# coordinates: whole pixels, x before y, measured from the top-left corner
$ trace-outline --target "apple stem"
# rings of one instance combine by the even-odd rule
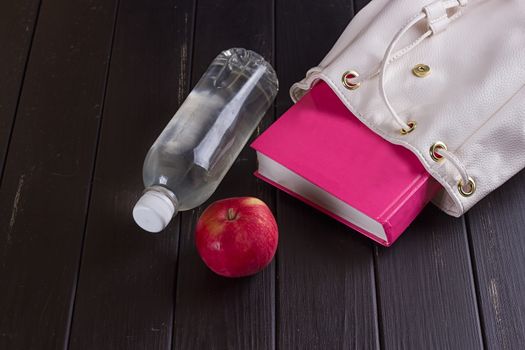
[[[229,208],[227,212],[228,221],[229,220],[234,220],[236,217],[236,215],[233,208]]]

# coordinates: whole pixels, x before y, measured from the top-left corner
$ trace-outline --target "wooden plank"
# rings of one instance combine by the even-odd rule
[[[430,204],[396,243],[391,248],[377,248],[376,259],[376,279],[378,283],[379,308],[381,318],[382,342],[384,349],[482,349],[482,341],[466,234],[463,220],[450,217]]]
[[[525,221],[525,172],[522,171],[497,190],[481,201],[467,213],[467,221],[469,225],[471,247],[474,263],[475,274],[477,278],[478,292],[486,347],[490,349],[525,349],[525,237],[524,233]]]
[[[69,327],[72,296],[75,284],[85,221],[86,208],[106,78],[108,56],[110,52],[115,5],[114,1],[90,0],[56,0],[42,3],[26,75],[0,192],[0,282],[0,349],[36,349],[65,348]]]
[[[471,264],[463,219],[456,219],[446,216],[430,204],[392,248],[376,248],[376,276],[380,315],[381,339],[384,349],[403,349],[408,348],[421,349],[433,348],[466,349],[482,348],[482,338],[472,275]],[[357,11],[362,9],[369,1],[353,0]]]
[[[243,279],[226,279],[215,275],[206,268],[198,256],[194,244],[194,234],[195,222],[206,205],[215,200],[235,196],[257,196],[273,207],[274,190],[260,183],[252,174],[256,167],[255,153],[246,146],[212,198],[202,207],[182,214],[181,242],[177,286],[174,349],[271,349],[274,345],[274,268],[273,264],[262,272],[252,277]],[[272,0],[256,1],[219,0],[221,1],[198,1],[192,81],[196,82],[212,60],[220,51],[233,47],[242,47],[254,50],[271,61],[273,56],[273,4]],[[256,133],[257,134],[271,122],[273,113],[270,111]]]
[[[179,221],[176,217],[161,234],[150,234],[140,229],[132,220],[132,209],[143,189],[142,176],[142,163],[148,149],[172,116],[187,94],[192,46],[194,4],[193,0],[160,0],[153,3],[147,0],[128,0],[120,3],[99,147],[78,289],[74,311],[70,349],[166,349],[171,347],[177,254],[179,235]]]
[[[18,1],[4,1],[0,3],[0,81],[0,125],[0,181],[13,124],[30,49],[39,7],[40,0],[22,0]]]
[[[371,243],[357,233],[301,202],[283,193],[278,196],[278,210],[281,238],[278,265],[278,285],[279,349],[379,349],[376,313],[373,264]]]
[[[378,348],[378,336],[375,297],[372,244],[354,231],[283,193],[279,191],[277,204],[279,228],[281,233],[278,260],[278,349],[371,349]],[[316,1],[286,1],[277,2],[277,68],[281,83],[281,91],[278,97],[278,116],[292,104],[287,92],[291,84],[303,78],[307,70],[319,63],[337,39],[352,17],[353,10],[351,2],[343,1],[320,2]]]
[[[376,276],[380,315],[381,341],[384,349],[404,349],[408,348],[421,349],[471,349],[483,347],[482,333],[477,306],[476,294],[466,233],[464,219],[455,219],[446,215],[430,204],[393,247],[389,248],[376,247]],[[366,5],[367,1],[354,0],[356,8],[362,9]]]

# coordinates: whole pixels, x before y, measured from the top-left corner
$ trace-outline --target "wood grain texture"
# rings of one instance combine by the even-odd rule
[[[279,349],[379,349],[375,301],[374,278],[371,243],[357,233],[301,202],[285,194],[280,194],[277,201],[281,238],[278,265],[278,290]]]
[[[21,89],[34,31],[35,24],[37,19],[40,0],[22,0],[18,1],[4,1],[0,2],[0,80],[0,182],[8,145],[17,108]]]
[[[177,286],[174,349],[272,349],[274,345],[274,264],[252,277],[241,279],[225,279],[214,274],[204,266],[197,254],[194,243],[194,232],[196,220],[207,205],[217,199],[239,196],[255,196],[260,198],[273,208],[274,190],[258,181],[252,174],[256,167],[255,153],[246,146],[210,200],[202,206],[194,210],[182,213],[181,242]],[[273,0],[255,1],[221,0],[219,1],[199,1],[197,10],[192,82],[196,82],[210,63],[220,51],[233,47],[242,47],[253,50],[264,56],[267,60],[272,61],[274,32],[273,17]],[[257,130],[256,135],[272,121],[273,111],[269,111]]]
[[[398,241],[390,248],[377,248],[376,261],[376,277],[378,288],[382,334],[382,344],[385,349],[478,349],[483,348],[466,234],[463,220],[450,217],[429,204]]]
[[[375,262],[382,349],[477,349],[483,347],[482,332],[480,325],[468,243],[463,219],[455,219],[446,215],[430,204],[393,247],[388,248],[376,247]],[[357,12],[367,5],[368,1],[353,0]]]
[[[0,349],[61,349],[66,346],[70,320],[71,302],[76,279],[97,135],[113,26],[115,5],[114,1],[55,0],[42,4],[26,75],[0,193],[0,307]]]
[[[142,175],[142,163],[148,149],[172,116],[187,93],[189,76],[193,26],[193,1],[179,0],[160,0],[153,3],[147,0],[127,0],[120,3],[100,139],[77,295],[74,310],[70,349],[171,349],[179,225],[178,217],[174,218],[168,228],[159,234],[151,234],[140,229],[132,219],[132,209],[143,190]]]
[[[221,50],[237,46],[253,49],[274,63],[281,83],[275,111],[270,111],[257,130],[256,136],[291,106],[287,89],[323,58],[352,17],[368,0],[333,0],[325,2],[290,0],[154,0],[5,0],[0,6],[0,349],[99,349],[483,349],[525,349],[525,172],[520,173],[473,208],[464,219],[452,219],[430,205],[392,248],[383,248],[314,209],[251,176],[256,167],[255,153],[246,146],[210,201],[233,196],[257,196],[267,202],[277,216],[281,235],[276,260],[262,273],[246,279],[223,279],[208,271],[196,253],[193,236],[196,220],[206,205],[178,215],[164,232],[154,236],[139,229],[132,221],[131,210],[142,190],[141,167],[146,152],[211,61]]]
[[[373,265],[372,244],[354,231],[280,191],[277,203],[278,221],[281,233],[278,260],[278,349],[378,349],[378,337]],[[318,2],[314,1],[287,1],[277,1],[277,69],[281,82],[281,89],[277,102],[279,116],[292,104],[287,92],[291,84],[303,78],[307,70],[320,62],[351,19],[353,11],[351,2],[345,1]]]
[[[470,235],[471,246],[477,280],[481,314],[485,337],[485,341],[487,349],[525,349],[525,192],[525,172],[522,171],[497,190],[481,201],[467,213]]]

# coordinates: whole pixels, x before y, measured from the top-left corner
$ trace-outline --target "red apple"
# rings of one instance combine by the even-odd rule
[[[206,208],[199,219],[196,228],[196,247],[202,259],[211,270],[220,275],[228,277],[241,277],[255,274],[267,266],[274,256],[278,241],[278,230],[276,221],[267,205],[259,199],[251,197],[239,197],[216,201]]]

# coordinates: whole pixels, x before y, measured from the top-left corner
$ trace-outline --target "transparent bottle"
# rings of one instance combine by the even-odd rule
[[[143,168],[143,179],[146,189],[133,210],[133,216],[138,225],[150,232],[159,232],[164,229],[178,211],[192,209],[202,204],[212,195],[272,103],[278,91],[278,82],[274,69],[258,53],[237,47],[222,52],[217,56],[147,153]]]

